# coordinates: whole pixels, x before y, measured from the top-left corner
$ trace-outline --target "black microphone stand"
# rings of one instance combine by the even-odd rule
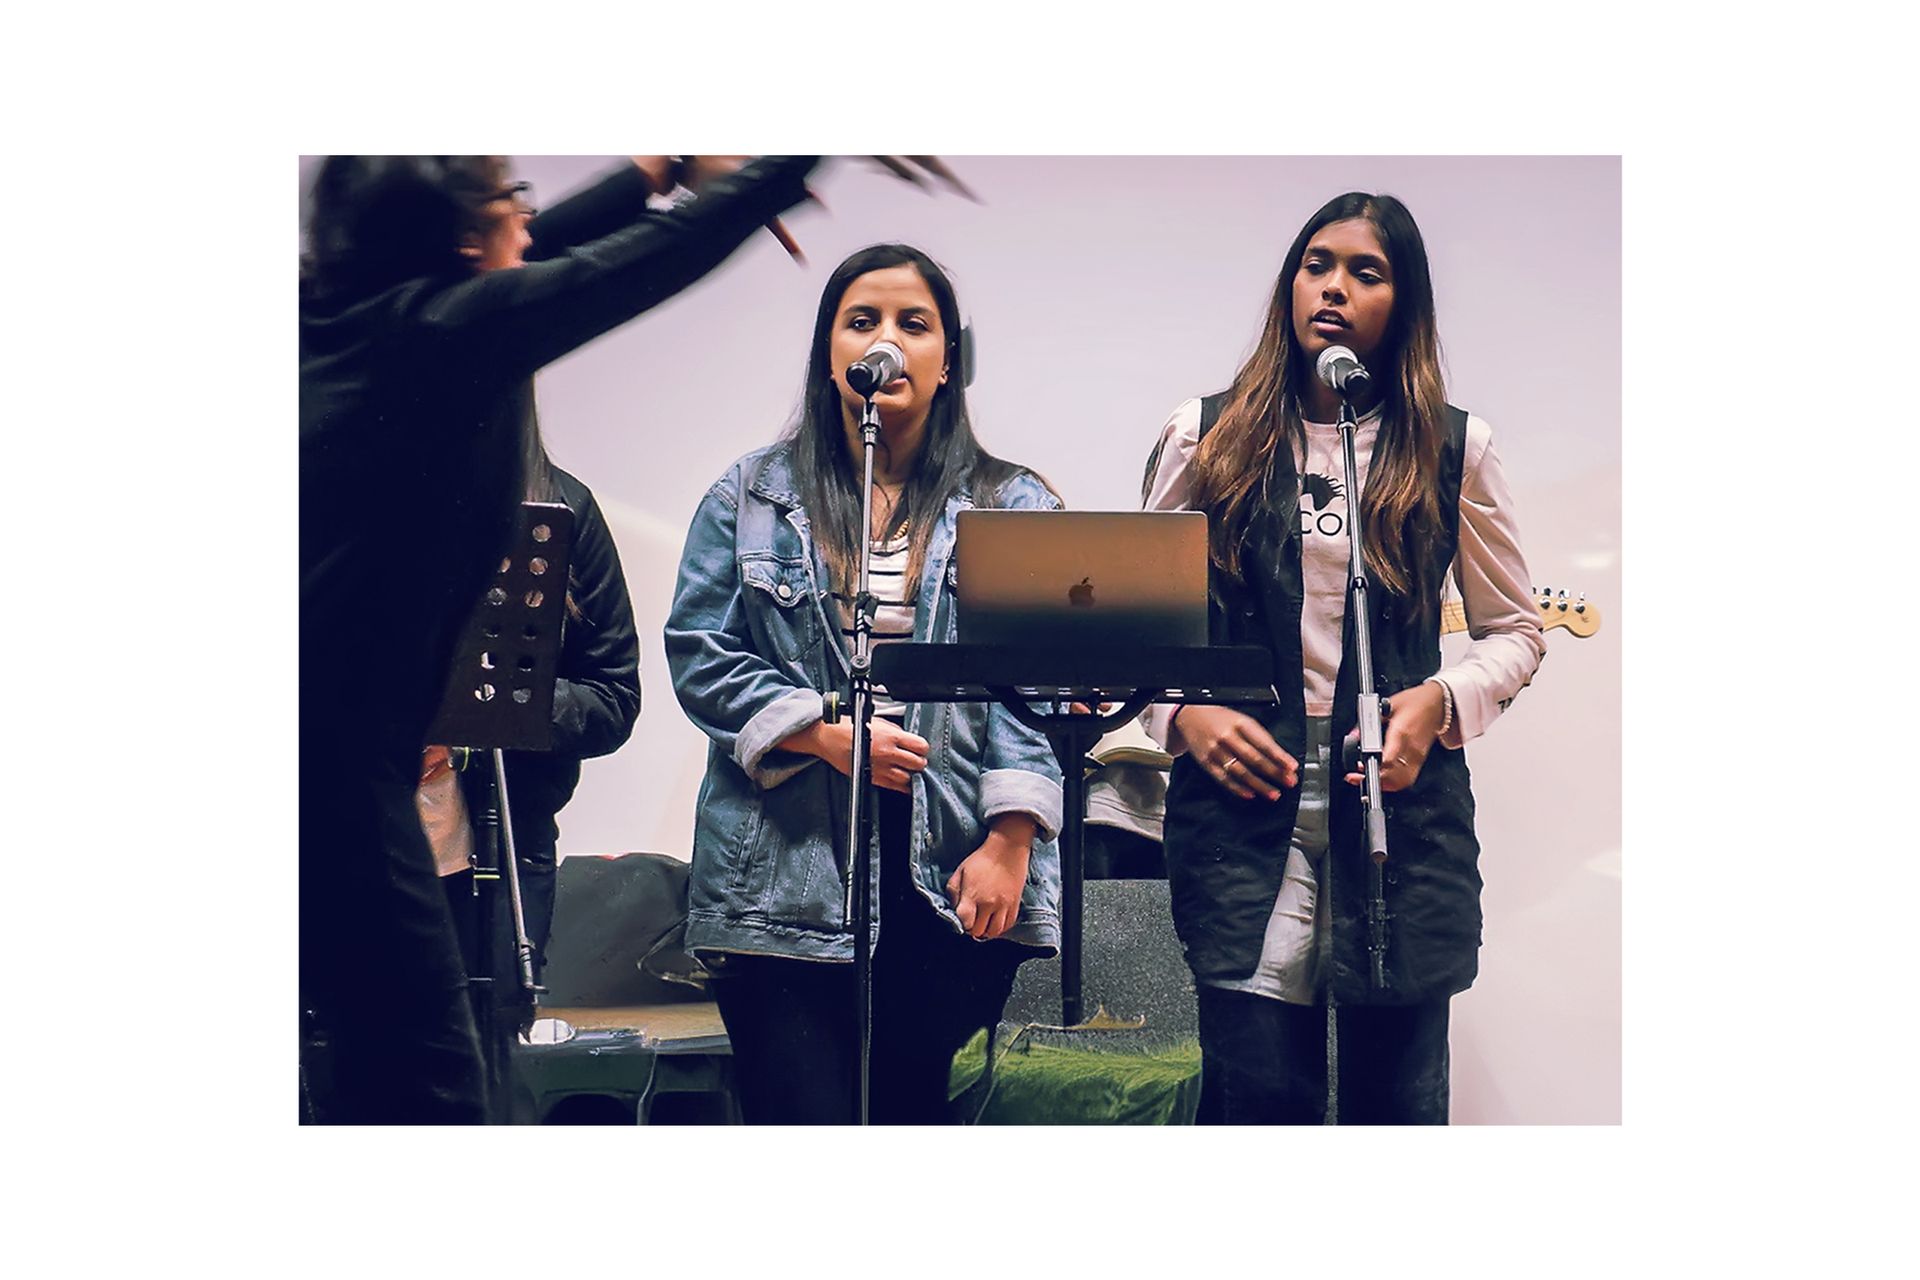
[[[1375,684],[1368,599],[1354,435],[1357,420],[1344,388],[1340,388],[1340,421],[1348,502],[1350,612],[1354,622],[1357,666],[1359,750],[1364,778],[1362,798],[1366,846],[1370,863],[1371,892],[1367,912],[1371,986],[1376,990],[1384,989],[1388,918],[1384,895],[1384,871],[1388,855],[1385,816],[1380,780],[1387,702],[1378,695]]]
[[[491,1124],[511,1122],[510,1088],[513,1041],[518,1028],[503,1027],[499,1021],[501,976],[497,972],[499,931],[498,888],[504,870],[519,986],[532,1003],[548,990],[536,980],[532,944],[527,933],[503,751],[499,747],[490,748],[490,766],[482,774],[479,803],[474,806],[472,826],[475,838],[473,891],[477,920],[477,954],[469,959],[476,1024],[488,1067],[488,1113]],[[473,767],[484,748],[459,747],[452,750],[458,769]]]
[[[512,1049],[518,1030],[498,1017],[510,979],[503,973],[505,944],[500,932],[499,886],[505,881],[518,986],[532,1004],[544,991],[535,972],[533,948],[527,932],[503,751],[551,749],[553,704],[563,637],[566,589],[575,518],[565,504],[523,503],[512,540],[491,583],[461,631],[443,699],[427,740],[450,744],[455,767],[474,770],[480,783],[468,797],[474,837],[474,909],[477,920],[477,954],[465,957],[486,1067],[489,1122],[510,1122]]]
[[[871,591],[871,497],[879,415],[872,398],[877,385],[865,393],[860,423],[863,449],[859,565],[854,601],[854,641],[850,664],[851,697],[847,710],[852,722],[847,917],[852,921],[854,982],[856,993],[857,1061],[855,1092],[857,1124],[869,1124],[870,1066],[872,1008],[872,812],[869,769],[873,684],[871,666],[873,602]],[[824,719],[831,724],[842,714],[835,694],[826,698]]]

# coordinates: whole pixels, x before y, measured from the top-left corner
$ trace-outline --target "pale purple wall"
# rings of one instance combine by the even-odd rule
[[[686,856],[706,741],[681,716],[667,683],[660,635],[685,526],[701,494],[734,457],[773,438],[794,408],[816,295],[831,267],[851,249],[886,238],[912,241],[949,267],[975,323],[980,371],[970,397],[986,446],[1042,470],[1076,508],[1132,508],[1144,458],[1168,412],[1183,398],[1223,387],[1254,338],[1280,257],[1299,226],[1328,197],[1355,188],[1400,196],[1419,220],[1433,265],[1451,399],[1489,421],[1512,486],[1535,582],[1585,589],[1606,614],[1602,633],[1585,642],[1556,630],[1537,682],[1469,753],[1475,777],[1487,920],[1480,981],[1453,1006],[1455,1122],[1617,1123],[1620,1116],[1620,465],[1621,305],[1620,164],[1616,158],[971,158],[953,161],[987,204],[928,197],[843,160],[816,183],[832,212],[802,211],[789,220],[810,258],[800,269],[762,235],[708,282],[542,373],[538,400],[553,456],[595,488],[625,559],[641,637],[644,706],[633,743],[612,758],[590,763],[561,827],[567,852],[653,850]],[[516,167],[547,201],[603,169],[606,158],[516,157]]]

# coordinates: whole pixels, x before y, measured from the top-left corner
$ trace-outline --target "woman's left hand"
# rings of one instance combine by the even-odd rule
[[[1031,818],[1015,822],[996,821],[983,845],[962,862],[944,886],[964,930],[975,939],[986,940],[1001,937],[1017,922],[1020,902],[1027,878],[1032,839],[1037,829]],[[1019,815],[1002,815],[1010,819]]]
[[[1389,699],[1390,713],[1385,732],[1381,768],[1381,788],[1388,792],[1406,789],[1415,781],[1438,736],[1445,712],[1444,693],[1436,683],[1422,683],[1395,694]],[[1344,775],[1348,784],[1358,786],[1364,783],[1364,773],[1355,770]]]

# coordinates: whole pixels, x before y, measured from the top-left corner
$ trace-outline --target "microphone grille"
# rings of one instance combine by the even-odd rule
[[[1370,379],[1364,366],[1352,350],[1344,345],[1334,345],[1324,349],[1316,360],[1315,369],[1316,375],[1323,384],[1337,391],[1344,391],[1350,381],[1366,382]]]
[[[1333,345],[1323,350],[1317,358],[1315,368],[1316,376],[1324,383],[1330,386],[1337,386],[1334,380],[1335,364],[1339,359],[1356,360],[1353,352],[1345,346]]]

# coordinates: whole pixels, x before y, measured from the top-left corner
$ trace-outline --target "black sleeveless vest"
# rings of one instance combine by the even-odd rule
[[[1364,920],[1369,891],[1359,792],[1344,781],[1338,746],[1356,723],[1354,628],[1349,607],[1332,724],[1330,847],[1319,892],[1330,895],[1331,940],[1323,955],[1323,981],[1339,1003],[1412,1003],[1450,995],[1472,985],[1481,933],[1480,888],[1468,769],[1463,753],[1435,745],[1413,786],[1385,797],[1389,846],[1385,894],[1390,919],[1384,990],[1370,985]],[[1281,882],[1298,806],[1298,789],[1285,791],[1278,802],[1238,800],[1185,754],[1172,765],[1164,836],[1175,925],[1196,980],[1239,980],[1254,972]],[[1243,709],[1259,718],[1280,745],[1298,759],[1305,747],[1306,721],[1300,629],[1303,591],[1297,478],[1291,449],[1276,448],[1264,502],[1251,523],[1243,558],[1245,585],[1212,574],[1211,637],[1214,644],[1261,645],[1273,652],[1278,705]],[[1440,668],[1438,615],[1414,616],[1368,572],[1376,689],[1385,696],[1420,683]],[[1431,552],[1435,580],[1441,580],[1455,557],[1467,414],[1449,405],[1438,483],[1444,519],[1443,535]],[[1213,425],[1225,395],[1203,398],[1201,435]]]

